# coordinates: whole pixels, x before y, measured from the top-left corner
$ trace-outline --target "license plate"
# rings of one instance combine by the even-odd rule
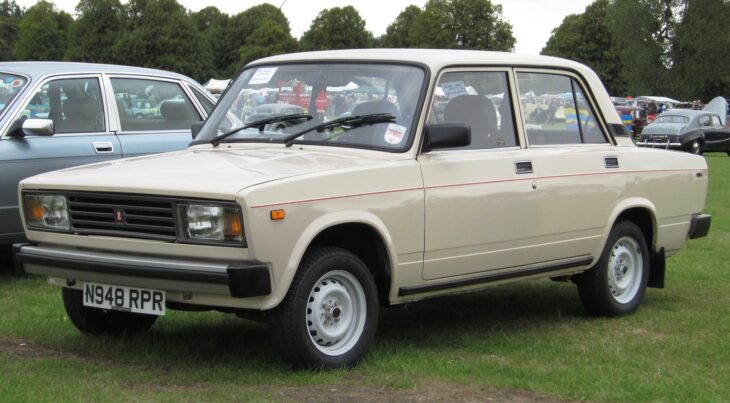
[[[91,283],[85,283],[83,291],[83,306],[129,312],[156,315],[164,315],[165,311],[165,291],[138,288]]]

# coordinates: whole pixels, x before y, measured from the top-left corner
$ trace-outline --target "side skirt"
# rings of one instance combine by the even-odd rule
[[[399,288],[398,296],[403,296],[462,287],[524,277],[559,271],[575,267],[586,266],[590,264],[593,259],[589,257],[588,257],[556,264],[548,264],[535,267],[528,269],[506,273],[488,274],[483,276],[444,282],[419,286],[405,287]]]

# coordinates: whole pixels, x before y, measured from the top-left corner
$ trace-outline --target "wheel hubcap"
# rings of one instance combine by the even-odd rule
[[[608,283],[611,293],[616,301],[620,303],[627,303],[633,300],[639,290],[643,274],[643,260],[641,254],[641,250],[637,241],[631,237],[621,237],[614,245],[612,249],[608,264]]]
[[[357,279],[350,273],[343,271],[331,271],[320,278],[315,284],[309,294],[306,315],[306,319],[310,338],[318,350],[328,355],[340,355],[346,353],[356,344],[362,334],[364,328],[367,308],[364,290]]]
[[[698,154],[700,149],[700,145],[699,142],[696,141],[692,143],[692,152],[696,154]]]

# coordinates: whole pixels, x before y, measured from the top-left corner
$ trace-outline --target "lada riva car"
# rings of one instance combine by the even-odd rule
[[[25,239],[18,208],[17,187],[20,180],[39,173],[96,162],[154,153],[185,149],[192,140],[190,128],[192,123],[203,120],[214,106],[212,99],[200,85],[188,77],[165,71],[124,66],[78,63],[52,62],[2,62],[0,66],[0,252]],[[151,98],[160,105],[157,115],[145,120],[136,119],[135,105]]]
[[[71,322],[84,333],[143,331],[169,309],[216,310],[269,319],[275,344],[285,359],[296,366],[329,368],[355,365],[365,354],[375,335],[380,307],[521,280],[548,278],[573,280],[586,310],[592,315],[624,315],[636,310],[648,287],[663,287],[665,258],[678,252],[689,239],[707,235],[712,217],[703,213],[709,173],[703,157],[634,146],[597,75],[584,65],[556,58],[475,51],[381,49],[330,51],[275,56],[250,63],[236,77],[188,150],[71,168],[26,179],[18,187],[29,244],[16,245],[15,254],[27,272],[48,276],[51,283],[61,287],[64,306]],[[268,88],[288,88],[297,84],[311,95],[309,108],[295,113],[269,116],[241,124],[235,118],[240,96]],[[349,116],[335,116],[314,104],[351,83],[369,87]],[[550,119],[538,124],[526,118],[540,105],[555,105]],[[447,102],[440,114],[433,111],[438,92],[438,102]],[[536,94],[528,103],[521,94]],[[285,100],[269,90],[270,99]]]

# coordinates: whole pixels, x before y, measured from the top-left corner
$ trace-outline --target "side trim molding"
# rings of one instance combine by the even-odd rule
[[[462,287],[467,286],[529,276],[567,269],[582,266],[589,265],[593,259],[591,256],[557,264],[546,264],[528,269],[506,273],[488,274],[483,276],[438,283],[419,286],[405,287],[399,288],[398,296],[403,296]]]

